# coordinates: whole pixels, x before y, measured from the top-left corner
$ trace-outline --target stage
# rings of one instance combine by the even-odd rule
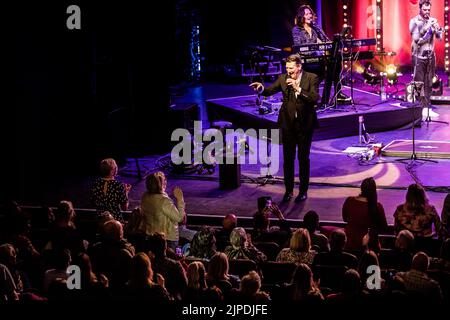
[[[311,181],[307,200],[299,204],[292,202],[286,204],[281,202],[284,191],[282,167],[282,145],[279,150],[279,170],[264,184],[266,178],[260,173],[264,166],[257,164],[248,164],[249,153],[242,156],[240,169],[241,186],[235,189],[221,191],[217,166],[213,174],[193,172],[178,174],[169,174],[169,190],[178,184],[184,190],[188,213],[193,221],[198,221],[197,217],[209,218],[216,223],[220,222],[220,218],[229,213],[236,213],[242,220],[251,218],[256,209],[256,199],[261,196],[272,195],[274,202],[278,202],[287,219],[300,220],[308,210],[316,210],[323,221],[342,222],[341,209],[346,197],[358,195],[360,183],[364,178],[374,176],[378,186],[379,200],[384,206],[388,222],[393,224],[393,214],[397,205],[403,202],[409,183],[420,182],[425,186],[431,203],[435,205],[439,213],[450,184],[450,160],[439,158],[437,163],[418,164],[413,166],[395,161],[396,157],[380,156],[366,162],[342,152],[347,148],[358,144],[358,117],[363,114],[366,127],[374,141],[385,146],[398,139],[411,140],[412,135],[411,124],[412,116],[411,109],[400,105],[401,101],[392,99],[381,102],[379,95],[369,92],[367,86],[359,85],[354,92],[356,106],[341,106],[345,111],[318,112],[321,128],[316,132],[311,151]],[[276,114],[259,116],[256,105],[242,106],[247,103],[254,103],[256,95],[249,95],[248,84],[209,84],[194,87],[177,101],[181,102],[198,102],[205,128],[212,119],[232,121],[235,128],[276,128]],[[418,140],[431,140],[450,141],[450,131],[448,125],[439,123],[421,123],[419,119],[414,133]],[[130,193],[131,205],[138,205],[142,193],[145,189],[144,182],[133,178],[123,177],[134,186]],[[144,167],[153,170],[157,167],[170,173],[167,158],[150,157],[142,160]],[[450,120],[450,108],[446,105],[439,105],[433,110],[440,114],[439,120]],[[134,164],[131,158],[125,169],[133,170]],[[421,110],[416,109],[416,118],[420,119]],[[349,88],[344,86],[344,93],[350,94]]]
[[[349,136],[358,134],[360,117],[363,117],[366,130],[370,132],[380,132],[402,128],[411,124],[414,119],[421,119],[421,109],[401,105],[400,101],[392,99],[382,101],[379,95],[356,88],[353,88],[353,104],[339,104],[335,107],[330,107],[326,109],[317,108],[319,127],[314,133],[313,140],[321,140]],[[249,95],[206,100],[208,117],[209,121],[224,120],[231,122],[234,128],[246,129],[251,128],[257,129],[262,128],[277,128],[278,111],[281,99],[281,93],[262,101],[262,105],[271,105],[276,106],[271,113],[261,115],[255,103],[257,95]],[[342,91],[351,97],[351,88],[344,87]]]

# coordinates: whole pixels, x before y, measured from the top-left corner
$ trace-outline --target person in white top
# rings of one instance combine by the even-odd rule
[[[174,188],[173,195],[176,201],[176,205],[166,192],[167,182],[166,178],[163,172],[157,172],[147,176],[146,181],[147,190],[143,195],[141,199],[141,206],[145,219],[145,230],[147,235],[151,235],[157,233],[164,233],[169,247],[175,251],[178,244],[179,236],[178,224],[184,221],[185,215],[185,204],[182,190],[178,186]]]

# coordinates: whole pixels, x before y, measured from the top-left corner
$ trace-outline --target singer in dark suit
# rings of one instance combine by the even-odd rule
[[[273,84],[266,88],[261,83],[257,82],[252,83],[249,85],[264,96],[269,96],[279,92],[283,93],[283,102],[279,112],[278,122],[281,132],[284,162],[283,167],[284,173],[285,193],[283,199],[284,203],[289,201],[293,198],[294,180],[294,167],[296,152],[298,157],[299,165],[299,173],[300,183],[299,194],[294,201],[298,202],[306,200],[309,185],[310,171],[310,150],[312,139],[314,129],[318,127],[318,121],[315,108],[319,97],[318,87],[319,81],[317,75],[302,70],[301,60],[299,56],[295,54],[286,58],[286,74],[281,75]]]

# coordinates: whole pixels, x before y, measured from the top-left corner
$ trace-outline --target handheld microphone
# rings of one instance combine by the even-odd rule
[[[287,89],[288,93],[292,93],[293,89],[294,88],[290,85],[287,85]],[[290,74],[286,74],[286,81],[289,79],[291,79],[291,75]]]

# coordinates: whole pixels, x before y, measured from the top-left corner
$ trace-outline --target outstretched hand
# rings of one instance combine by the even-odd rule
[[[261,90],[263,86],[260,82],[254,82],[250,84],[249,87],[251,87],[257,92],[261,91]]]

